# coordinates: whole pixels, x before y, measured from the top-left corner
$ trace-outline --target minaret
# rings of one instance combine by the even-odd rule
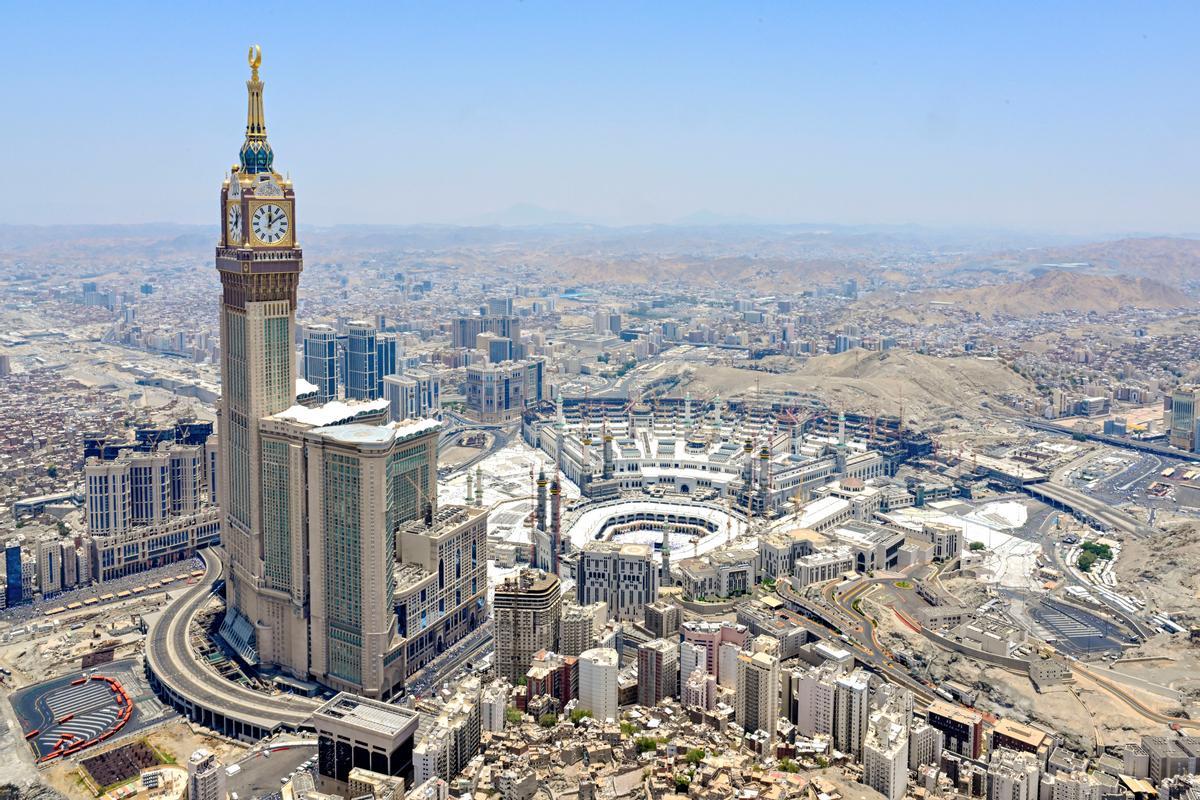
[[[472,505],[473,502],[472,474],[468,471],[466,478],[466,493],[464,501],[465,505]]]
[[[770,479],[770,459],[771,455],[769,446],[765,443],[761,448],[759,455],[760,462],[758,479],[759,481],[759,489],[764,498],[764,512],[766,508],[766,498],[769,493]]]
[[[845,474],[847,463],[845,421],[844,411],[840,411],[838,418],[838,441],[835,454],[836,458],[836,466],[838,474]]]
[[[673,585],[671,578],[670,567],[670,555],[671,551],[670,542],[670,535],[668,530],[664,529],[662,536],[661,551],[661,563],[660,586],[664,588]]]
[[[613,453],[613,437],[608,429],[606,420],[602,436],[603,456],[602,479],[606,481],[613,477],[614,458]]]
[[[539,473],[537,480],[537,486],[535,510],[536,527],[540,531],[546,531],[547,478],[543,467]]]
[[[220,311],[222,393],[218,408],[221,442],[220,484],[222,541],[228,561],[227,601],[231,610],[253,624],[263,660],[274,661],[277,655],[260,634],[272,619],[304,618],[305,576],[290,567],[303,561],[295,552],[303,543],[289,542],[286,547],[265,547],[262,513],[263,472],[259,420],[295,404],[296,362],[293,349],[297,287],[303,260],[293,223],[295,196],[291,182],[273,170],[273,152],[268,144],[260,76],[261,49],[254,45],[249,52],[248,108],[245,136],[237,164],[221,188],[219,203],[221,236],[214,255],[223,290]],[[282,634],[265,638],[277,642],[288,637]]]
[[[747,438],[743,447],[743,456],[744,458],[742,480],[747,492],[753,488],[753,470],[754,466],[753,457],[753,443],[751,439]]]
[[[559,561],[561,550],[561,487],[558,473],[556,471],[551,487],[551,514],[552,518],[551,525],[551,573],[559,576]]]
[[[474,501],[474,506],[481,506],[483,497],[483,485],[482,468],[477,466],[475,486],[476,490]]]
[[[690,431],[692,424],[692,400],[689,392],[686,392],[684,402],[684,426],[686,431]]]

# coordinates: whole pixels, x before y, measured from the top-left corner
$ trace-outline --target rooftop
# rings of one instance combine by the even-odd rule
[[[358,731],[395,738],[414,734],[419,724],[419,713],[406,708],[342,692],[321,706],[313,713],[312,720],[319,731],[327,722],[337,726],[347,726]]]
[[[275,414],[272,418],[314,427],[322,427],[334,425],[352,420],[360,415],[383,411],[388,408],[388,401],[382,399],[371,401],[344,401],[334,400],[318,407],[311,408],[301,405],[294,405],[283,411]]]

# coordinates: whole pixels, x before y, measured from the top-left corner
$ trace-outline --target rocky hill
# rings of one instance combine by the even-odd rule
[[[1108,313],[1122,308],[1159,309],[1194,308],[1197,302],[1181,291],[1153,279],[1142,277],[1107,276],[1055,270],[1026,281],[961,290],[917,295],[913,300],[951,302],[959,309],[986,317],[1006,316],[1025,317],[1065,311]]]
[[[998,408],[1003,406],[1002,395],[1028,396],[1034,392],[1033,385],[999,361],[970,357],[940,358],[907,351],[873,352],[854,350],[847,353],[814,357],[793,371],[767,373],[729,367],[698,367],[688,388],[694,396],[719,395],[727,398],[753,392],[756,386],[765,391],[790,391],[815,394],[832,407],[859,412],[897,415],[903,402],[905,419],[921,422],[979,415],[985,403]]]

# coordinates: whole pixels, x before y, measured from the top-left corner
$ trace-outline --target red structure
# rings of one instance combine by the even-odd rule
[[[112,725],[95,737],[87,740],[82,740],[75,734],[64,731],[58,737],[52,749],[38,758],[38,763],[48,762],[56,758],[69,756],[109,738],[121,730],[127,723],[132,715],[133,703],[119,681],[103,675],[92,674],[90,680],[107,682],[118,708],[116,717]],[[59,719],[57,724],[63,724],[74,718],[76,712],[70,712]],[[82,685],[89,679],[85,677],[71,682],[72,686]],[[33,730],[25,736],[27,740],[33,739],[41,730]]]

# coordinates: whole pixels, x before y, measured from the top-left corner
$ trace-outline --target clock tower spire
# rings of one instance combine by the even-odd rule
[[[249,50],[248,59],[251,70],[251,78],[247,81],[248,101],[247,121],[245,140],[240,152],[241,172],[252,174],[263,172],[271,172],[273,168],[273,152],[267,140],[265,117],[263,102],[263,83],[260,79],[258,70],[263,58],[260,45],[252,45]]]

